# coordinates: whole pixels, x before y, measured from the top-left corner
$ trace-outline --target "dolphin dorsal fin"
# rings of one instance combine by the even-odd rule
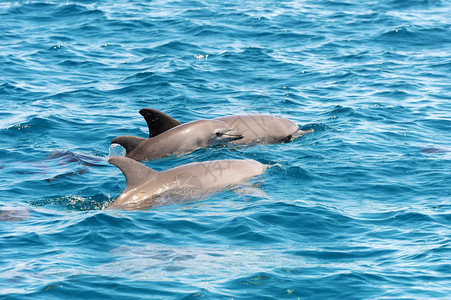
[[[148,108],[142,108],[139,112],[145,119],[147,123],[149,130],[149,138],[159,135],[159,134],[179,125],[183,123],[178,121],[164,113],[154,109]]]
[[[125,192],[129,190],[137,187],[142,184],[149,179],[149,177],[156,175],[158,172],[132,159],[124,157],[119,156],[117,157],[113,157],[108,160],[109,163],[116,166],[122,171],[126,178],[126,187],[124,191]]]

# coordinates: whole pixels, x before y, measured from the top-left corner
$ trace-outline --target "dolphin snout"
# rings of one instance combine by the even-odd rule
[[[244,137],[243,134],[240,133],[236,131],[233,131],[233,129],[229,129],[228,131],[223,134],[223,137],[229,139],[230,139],[230,141],[242,139]]]

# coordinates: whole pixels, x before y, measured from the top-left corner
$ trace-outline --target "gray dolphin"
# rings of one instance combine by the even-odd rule
[[[125,190],[106,209],[119,209],[134,210],[145,209],[157,205],[184,201],[197,198],[201,196],[247,180],[262,173],[266,170],[267,166],[262,164],[257,161],[249,159],[245,160],[219,160],[191,163],[160,172],[155,171],[136,161],[125,157],[117,157],[109,158],[109,163],[115,165],[122,171],[125,176],[127,181]]]
[[[236,132],[243,135],[242,139],[230,141],[230,143],[239,144],[267,144],[288,142],[297,137],[313,132],[313,129],[303,131],[298,128],[300,127],[289,119],[259,114],[249,115],[233,115],[220,117],[213,119],[224,122],[230,126]],[[142,108],[140,113],[145,119],[149,128],[149,137],[156,136],[169,129],[178,126],[182,123],[167,115],[160,111],[149,108]]]
[[[157,135],[147,139],[131,136],[119,136],[112,140],[111,144],[121,144],[126,150],[126,157],[138,160],[148,160],[155,159],[175,154],[184,154],[202,148],[225,143],[242,138],[242,135],[232,131],[232,128],[222,121],[214,120],[198,120],[173,127]]]

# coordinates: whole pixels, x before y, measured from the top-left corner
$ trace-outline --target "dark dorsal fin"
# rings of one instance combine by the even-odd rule
[[[146,181],[152,176],[158,174],[158,172],[132,159],[124,157],[118,156],[117,157],[113,157],[108,160],[109,163],[116,166],[122,171],[126,178],[126,188],[124,192],[137,187],[144,183]]]
[[[147,123],[149,130],[149,138],[159,135],[159,134],[179,125],[182,123],[169,116],[164,113],[154,109],[148,108],[142,108],[139,112],[145,119]]]
[[[118,144],[122,146],[126,149],[126,155],[128,155],[141,143],[147,139],[142,138],[133,136],[121,136],[114,138],[111,142],[111,144]]]

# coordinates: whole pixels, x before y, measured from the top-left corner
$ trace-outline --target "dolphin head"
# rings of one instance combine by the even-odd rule
[[[201,127],[201,130],[205,139],[207,145],[212,146],[220,144],[224,144],[231,141],[237,140],[243,138],[243,135],[238,132],[234,130],[228,125],[224,122],[216,120],[204,120],[200,121],[197,121]]]
[[[232,129],[230,126],[223,122],[222,121],[212,120],[213,121],[212,126],[213,134],[211,141],[213,145],[222,144],[224,144],[231,141],[238,140],[243,138],[243,135],[237,131]]]

